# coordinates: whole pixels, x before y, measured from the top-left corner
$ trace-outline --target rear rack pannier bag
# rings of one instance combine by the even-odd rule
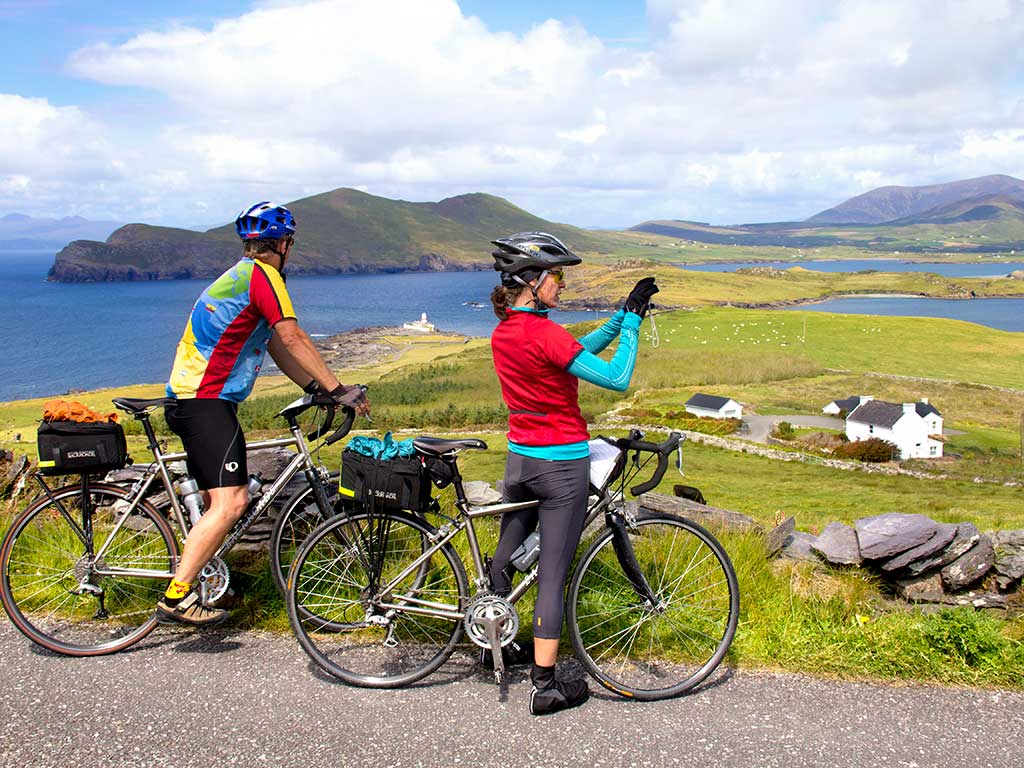
[[[42,421],[38,429],[37,440],[40,473],[47,475],[88,474],[103,473],[124,467],[128,458],[125,436],[121,425],[113,422],[94,422],[86,423],[67,421]]]
[[[347,449],[342,453],[342,467],[340,485],[340,492],[343,496],[364,504],[373,509],[400,509],[412,511],[423,511],[429,503],[431,485],[418,456],[398,457],[391,459],[379,459]]]

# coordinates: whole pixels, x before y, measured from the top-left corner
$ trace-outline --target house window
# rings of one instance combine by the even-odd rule
[[[873,434],[874,432],[874,425],[869,425],[869,433]]]
[[[929,452],[930,456],[937,456],[937,446],[931,446]]]

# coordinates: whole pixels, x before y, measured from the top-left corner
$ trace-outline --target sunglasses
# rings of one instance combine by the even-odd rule
[[[565,275],[565,270],[560,268],[556,268],[548,270],[548,275],[558,282],[563,282]]]

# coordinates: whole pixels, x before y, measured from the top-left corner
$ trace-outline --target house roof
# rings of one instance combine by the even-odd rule
[[[918,415],[923,418],[933,413],[941,417],[941,414],[931,403],[919,402],[915,404],[915,409]]]
[[[688,400],[685,405],[690,406],[714,410],[719,410],[728,403],[730,402],[730,398],[723,397],[705,394],[697,393]]]
[[[832,401],[839,409],[848,412],[848,413],[852,411],[859,405],[861,400],[860,396],[855,395],[844,399],[839,399]]]
[[[904,414],[903,405],[875,400],[871,400],[862,404],[850,413],[846,419],[875,426],[892,427]]]

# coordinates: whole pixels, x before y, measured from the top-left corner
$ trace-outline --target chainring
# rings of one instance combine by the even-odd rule
[[[230,584],[230,572],[225,562],[220,558],[215,556],[204,566],[199,575],[200,596],[204,604],[209,605],[217,602],[226,594]]]
[[[499,621],[500,645],[505,646],[517,637],[520,623],[518,613],[514,605],[506,598],[492,594],[482,594],[473,598],[467,607],[463,620],[465,631],[472,642],[482,648],[490,648],[487,629],[487,623],[491,621]]]

